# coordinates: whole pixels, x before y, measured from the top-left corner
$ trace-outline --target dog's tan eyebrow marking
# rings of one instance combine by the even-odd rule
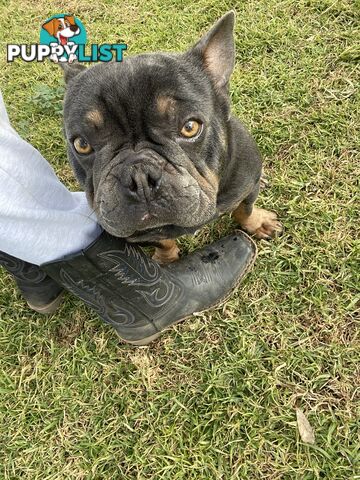
[[[159,112],[159,113],[163,114],[167,113],[171,113],[174,111],[176,104],[176,100],[173,98],[169,96],[164,95],[160,95],[157,99],[156,102],[157,108]]]
[[[88,112],[87,111],[86,118],[86,119],[90,121],[92,123],[97,127],[103,126],[104,120],[102,113],[98,110],[96,109]]]

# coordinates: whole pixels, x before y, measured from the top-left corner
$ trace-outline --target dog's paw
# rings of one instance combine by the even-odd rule
[[[259,239],[269,239],[275,237],[283,231],[283,227],[280,221],[279,221],[276,213],[264,209],[258,208],[254,208],[252,214],[246,220],[241,223],[241,225],[246,231],[254,236]]]

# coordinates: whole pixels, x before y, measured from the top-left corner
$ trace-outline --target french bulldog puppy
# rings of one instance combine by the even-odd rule
[[[151,53],[128,57],[122,62],[103,63],[87,68],[79,64],[63,65],[67,87],[64,105],[64,130],[67,142],[69,159],[78,180],[86,192],[88,201],[95,211],[101,225],[112,235],[125,238],[129,241],[157,245],[154,258],[163,263],[177,260],[179,251],[173,238],[191,233],[229,211],[243,229],[259,238],[270,238],[283,229],[275,213],[253,206],[259,192],[262,164],[258,149],[248,130],[230,113],[229,82],[234,66],[235,50],[233,34],[235,16],[232,11],[225,15],[186,53]]]

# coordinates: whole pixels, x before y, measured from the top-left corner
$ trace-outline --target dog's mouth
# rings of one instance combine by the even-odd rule
[[[176,238],[183,235],[190,234],[194,234],[203,225],[199,225],[195,227],[183,227],[172,224],[156,227],[134,232],[131,236],[127,237],[128,242],[148,242],[172,238]]]
[[[130,242],[154,242],[166,239],[174,239],[184,235],[192,235],[197,231],[207,224],[217,219],[220,215],[219,211],[215,208],[212,213],[204,218],[197,217],[198,221],[194,221],[187,225],[181,225],[173,223],[159,223],[152,225],[154,218],[158,218],[156,215],[152,216],[146,221],[147,225],[137,225],[132,231],[124,227],[112,222],[98,214],[98,221],[104,229],[114,236],[125,238]]]
[[[157,203],[150,211],[147,207],[145,213],[141,207],[140,211],[130,203],[129,205],[124,198],[120,198],[114,203],[109,204],[103,201],[96,205],[94,205],[98,220],[102,227],[112,235],[124,238],[129,238],[130,241],[144,241],[174,238],[187,234],[191,234],[210,221],[217,215],[216,202],[209,202],[207,198],[200,193],[199,197],[195,196],[191,199],[187,198],[180,198],[172,201],[168,200],[165,204]]]
[[[59,34],[60,44],[62,45],[66,45],[67,43],[67,37],[63,36],[64,35]]]

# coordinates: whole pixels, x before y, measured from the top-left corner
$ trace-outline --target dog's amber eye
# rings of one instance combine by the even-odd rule
[[[85,139],[81,137],[77,137],[74,141],[73,144],[76,151],[80,154],[88,154],[92,152],[93,150],[91,146]]]
[[[187,138],[192,138],[196,136],[200,131],[202,126],[198,121],[191,119],[190,118],[183,126],[181,130],[181,135]]]

